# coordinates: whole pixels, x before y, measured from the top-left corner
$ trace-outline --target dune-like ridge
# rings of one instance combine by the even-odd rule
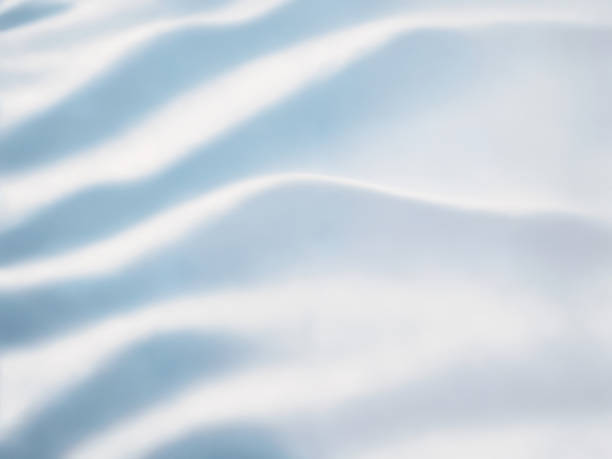
[[[612,458],[609,435],[612,406],[612,294],[611,132],[612,8],[603,0],[537,0],[521,6],[511,1],[371,0],[135,0],[6,0],[0,3],[0,459],[102,458],[329,459],[488,457],[528,459]]]

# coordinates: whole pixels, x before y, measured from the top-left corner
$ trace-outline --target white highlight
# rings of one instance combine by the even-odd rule
[[[404,382],[429,375],[464,356],[479,357],[482,353],[499,358],[520,355],[533,350],[534,345],[559,332],[558,323],[551,324],[551,316],[526,302],[517,308],[525,299],[512,298],[507,304],[496,303],[485,289],[472,286],[445,284],[450,289],[443,293],[423,281],[403,288],[383,282],[362,279],[347,283],[335,278],[332,284],[312,285],[286,295],[293,303],[299,297],[315,311],[315,324],[325,327],[314,341],[320,345],[319,352],[302,359],[293,359],[282,366],[263,366],[213,384],[204,384],[187,391],[171,400],[161,402],[144,413],[122,421],[79,445],[69,454],[69,458],[99,458],[142,457],[156,448],[195,428],[252,418],[273,420],[284,415],[325,410],[359,396],[375,395]],[[326,338],[338,339],[337,323],[341,323],[349,345],[350,353],[334,354],[334,343],[325,342]],[[254,304],[257,310],[271,299],[267,294]],[[418,328],[419,333],[406,333],[411,324]],[[371,309],[373,304],[379,305],[375,312]],[[291,341],[298,341],[293,334]]]
[[[4,91],[0,91],[3,112],[0,127],[7,129],[35,113],[39,112],[55,103],[105,70],[137,48],[159,35],[190,26],[218,26],[242,23],[254,20],[278,8],[289,0],[242,0],[218,9],[174,19],[163,19],[135,25],[122,31],[109,33],[101,38],[76,40],[61,47],[30,52],[23,55],[22,47],[14,46],[15,37],[0,37],[0,44],[15,47],[15,52],[6,55],[5,59],[0,59],[0,70],[4,67],[7,72],[19,72],[29,75],[36,75],[35,85],[25,77],[23,83],[11,86]],[[62,15],[49,24],[52,29],[46,31],[49,35],[56,29],[61,30],[69,23],[79,22],[89,18],[100,21],[101,8],[117,14],[113,5],[84,5],[77,6],[73,12]],[[40,28],[33,27],[31,32],[40,35]],[[15,32],[22,36],[25,32],[18,28]]]
[[[339,70],[356,59],[378,48],[401,33],[411,30],[426,29],[470,28],[514,23],[545,22],[591,25],[598,23],[593,20],[576,18],[566,14],[540,13],[498,13],[483,14],[439,14],[404,16],[375,21],[336,32],[252,61],[233,71],[178,98],[123,136],[89,152],[31,172],[3,177],[0,192],[6,220],[15,222],[42,207],[86,187],[108,182],[137,180],[156,173],[187,155],[192,148],[203,145],[270,106],[281,101],[302,88]]]
[[[327,359],[370,352],[377,347],[376,360],[394,349],[411,349],[411,357],[405,356],[404,362],[415,374],[430,368],[432,361],[438,366],[464,352],[468,355],[481,345],[514,354],[522,352],[539,340],[559,333],[560,321],[546,307],[529,297],[506,297],[502,303],[496,294],[482,287],[448,280],[443,292],[426,280],[414,280],[403,287],[380,279],[348,278],[337,274],[332,280],[286,281],[282,285],[211,295],[194,296],[146,306],[143,310],[121,314],[65,336],[19,348],[6,350],[0,359],[0,369],[4,375],[0,393],[4,402],[0,420],[0,436],[6,436],[57,395],[78,385],[111,358],[131,345],[164,332],[192,330],[221,330],[245,336],[256,336],[277,340],[276,347],[294,352],[290,358],[300,362],[299,353],[306,353],[309,359]],[[406,332],[410,324],[418,324],[418,331]],[[339,340],[337,326],[341,322],[343,339]],[[40,367],[53,368],[53,372],[40,373]],[[374,314],[371,308],[372,304],[380,305]],[[365,354],[363,366],[370,366]]]
[[[313,183],[342,186],[430,203],[451,206],[458,209],[485,210],[489,212],[519,215],[524,212],[542,210],[535,208],[491,208],[477,202],[454,201],[433,195],[403,192],[399,190],[348,178],[293,173],[261,176],[224,187],[172,208],[130,228],[108,239],[59,255],[0,267],[0,290],[28,288],[43,284],[65,280],[105,274],[125,265],[152,250],[173,242],[198,225],[203,225],[219,217],[245,199],[259,192],[286,184]]]
[[[422,433],[411,439],[376,445],[365,451],[343,451],[333,459],[392,459],[417,457],[421,459],[476,458],[518,459],[565,458],[588,457],[594,459],[606,459],[612,455],[612,446],[607,439],[612,425],[611,416],[600,416],[590,420],[565,419],[552,422],[548,420],[534,421],[523,421],[520,425],[508,424],[488,426],[449,428],[427,433]]]

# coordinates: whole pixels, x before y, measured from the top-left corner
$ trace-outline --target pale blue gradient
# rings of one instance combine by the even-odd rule
[[[612,212],[612,7],[607,1],[456,1],[190,0],[86,1],[6,0],[0,3],[0,458],[232,458],[255,459],[350,458],[612,458]]]

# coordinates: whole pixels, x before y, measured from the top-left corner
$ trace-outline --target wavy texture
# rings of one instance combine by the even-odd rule
[[[445,2],[295,1],[60,2],[14,0],[0,3],[0,323],[0,458],[242,457],[251,458],[520,457],[609,457],[612,392],[609,279],[612,267],[610,124],[612,64],[606,59],[612,34],[610,8],[601,2],[536,3],[527,10],[505,2],[471,2],[460,8]]]

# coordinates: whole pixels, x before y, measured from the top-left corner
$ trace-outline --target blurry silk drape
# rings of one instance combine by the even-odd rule
[[[0,457],[10,459],[80,458],[219,459],[387,458],[610,459],[612,455],[612,3],[608,0],[380,0],[4,0],[0,2]]]

